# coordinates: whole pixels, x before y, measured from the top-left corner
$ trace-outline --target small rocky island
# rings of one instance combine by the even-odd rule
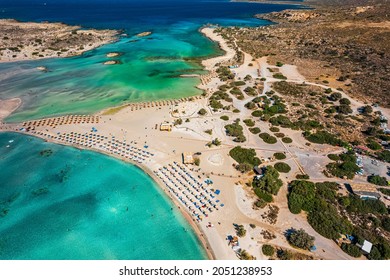
[[[138,37],[146,37],[151,35],[153,33],[149,31],[146,32],[143,32],[136,35]]]
[[[105,44],[113,42],[117,39],[118,31],[112,30],[81,29],[81,26],[71,26],[61,23],[49,23],[45,22],[41,23],[25,22],[21,22],[9,19],[0,19],[0,62],[8,62],[57,57],[65,57],[76,56]]]

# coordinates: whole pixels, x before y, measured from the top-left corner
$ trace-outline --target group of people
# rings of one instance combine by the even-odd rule
[[[174,194],[179,201],[184,205],[197,222],[201,221],[215,210],[219,210],[219,205],[220,201],[216,196],[212,190],[207,188],[205,183],[201,182],[193,176],[189,170],[185,167],[176,162],[169,164],[160,168],[154,172],[163,182],[170,192]]]

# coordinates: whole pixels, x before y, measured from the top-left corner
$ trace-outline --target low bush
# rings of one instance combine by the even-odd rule
[[[260,128],[256,127],[252,127],[254,128],[249,128],[249,131],[253,134],[259,134],[261,132]]]
[[[259,136],[264,142],[269,144],[273,144],[277,143],[277,139],[276,138],[272,136],[267,133],[260,133]]]
[[[262,247],[262,251],[264,255],[269,256],[273,256],[275,252],[275,250],[273,246],[266,244],[265,243]]]
[[[286,159],[286,155],[283,153],[274,153],[274,155],[272,156],[274,156],[276,160],[281,160]]]
[[[288,164],[281,162],[277,163],[276,163],[274,167],[275,167],[276,170],[282,173],[287,173],[291,171],[291,167]]]

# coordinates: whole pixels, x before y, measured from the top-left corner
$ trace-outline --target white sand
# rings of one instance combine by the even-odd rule
[[[5,100],[0,100],[0,122],[8,116],[20,106],[22,102],[20,98],[15,98],[11,99]]]

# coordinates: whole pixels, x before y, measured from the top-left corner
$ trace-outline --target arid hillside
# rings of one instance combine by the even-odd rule
[[[315,8],[310,10],[290,10],[257,16],[278,23],[265,28],[243,29],[234,35],[240,48],[256,57],[268,55],[271,62],[293,63],[298,66],[302,74],[314,81],[320,81],[342,89],[349,94],[369,103],[379,103],[385,106],[390,107],[390,55],[388,49],[390,42],[390,4],[387,0],[359,1],[316,0],[304,2],[308,4],[313,4]]]

